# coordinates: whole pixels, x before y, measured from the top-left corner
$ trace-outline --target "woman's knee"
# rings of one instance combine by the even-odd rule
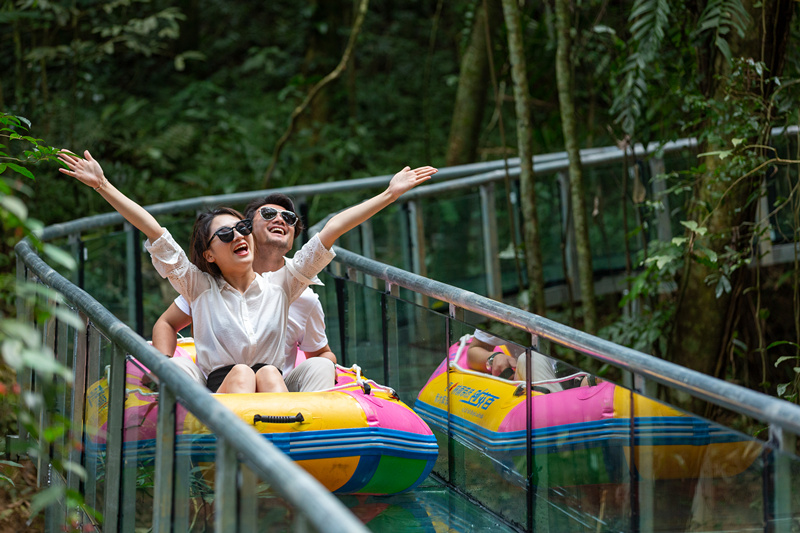
[[[244,364],[235,364],[231,369],[227,377],[231,377],[237,379],[247,379],[251,378],[254,374],[253,370],[248,366]]]
[[[281,373],[275,366],[271,365],[266,365],[260,368],[259,368],[255,375],[258,377],[268,379],[282,379]]]
[[[233,366],[226,376],[217,392],[240,393],[254,392],[256,387],[256,378],[254,372],[249,366],[242,364],[238,364]]]
[[[281,373],[274,365],[267,365],[260,368],[256,373],[256,392],[288,392]]]

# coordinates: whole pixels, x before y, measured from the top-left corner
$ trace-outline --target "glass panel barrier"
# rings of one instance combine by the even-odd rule
[[[99,234],[84,238],[84,289],[95,298],[107,309],[125,323],[132,324],[132,318],[129,313],[127,283],[124,273],[126,272],[126,254],[127,238],[124,230],[111,233]]]
[[[155,322],[170,305],[178,295],[167,280],[163,279],[154,268],[149,254],[144,249],[144,236],[139,234],[140,245],[136,248],[140,254],[142,292],[143,334],[145,338],[151,338],[152,327]],[[171,217],[159,215],[159,222],[169,230],[171,234],[186,253],[190,256],[190,239],[195,217],[183,215],[183,216],[176,215]],[[180,333],[186,336],[191,336],[191,327],[187,327]]]
[[[387,264],[395,265],[406,270],[411,270],[412,264],[407,243],[409,238],[408,215],[408,207],[401,204],[393,204],[380,212],[369,221],[372,228],[373,245],[376,259]],[[344,238],[360,233],[352,230]],[[350,250],[360,250],[360,248],[346,248]]]
[[[482,294],[486,294],[481,208],[480,197],[476,189],[448,193],[421,200],[427,238],[425,252],[428,278],[441,280],[447,279],[453,285]]]
[[[800,459],[792,453],[793,449],[788,452],[775,451],[771,457],[771,464],[773,468],[772,488],[773,488],[774,500],[769,519],[769,525],[773,527],[773,531],[784,533],[797,530],[800,523],[799,517],[800,513]]]
[[[520,491],[525,489],[509,483],[509,467],[502,459],[497,457],[491,437],[492,427],[487,427],[486,416],[491,414],[493,410],[485,411],[497,398],[494,390],[488,390],[487,384],[482,382],[479,373],[465,370],[465,344],[456,340],[475,329],[454,320],[450,320],[450,337],[457,341],[448,348],[439,340],[430,348],[439,352],[431,355],[438,363],[420,391],[415,403],[415,409],[434,431],[440,446],[439,458],[433,471],[458,490],[486,505],[490,510],[519,523],[523,523],[526,507],[524,495],[520,496]],[[518,516],[520,509],[523,517]]]
[[[134,524],[136,529],[149,529],[153,522],[153,498],[155,478],[155,457],[157,433],[158,399],[158,392],[151,389],[142,379],[147,369],[131,356],[127,356],[125,362],[125,384],[126,388],[123,433],[122,493],[120,497],[122,505],[123,526],[133,532]]]
[[[763,528],[767,511],[763,502],[775,499],[763,488],[771,486],[773,471],[765,467],[765,458],[773,456],[764,443],[720,425],[679,410],[535,352],[528,363],[523,346],[498,337],[491,341],[496,359],[504,356],[529,370],[532,395],[529,407],[519,371],[506,379],[489,376],[485,369],[470,368],[469,351],[474,339],[458,340],[459,334],[476,332],[470,325],[451,320],[450,373],[442,363],[418,395],[415,407],[440,440],[440,457],[433,472],[499,517],[521,527],[547,531],[637,531],[715,530],[744,531]],[[788,520],[794,500],[773,511],[775,523]],[[431,320],[427,312],[405,302],[397,302],[399,316],[405,307]],[[786,455],[783,464],[796,469],[796,457]],[[528,429],[531,439],[529,448],[525,443]]]
[[[174,531],[209,532],[216,531],[215,520],[236,520],[243,531],[314,531],[300,512],[272,490],[269,484],[259,480],[246,465],[240,462],[236,464],[235,483],[227,487],[226,492],[220,493],[218,485],[220,481],[217,460],[218,438],[182,406],[178,404],[176,422],[177,426],[175,462],[174,503],[172,519]],[[235,516],[219,516],[218,504],[227,508],[232,505],[236,510]],[[303,524],[301,529],[292,529],[299,524]],[[236,496],[240,500],[236,506]],[[137,506],[142,499],[138,497]],[[217,502],[222,497],[224,502]]]
[[[793,220],[795,209],[778,208],[785,205],[792,196],[792,192],[797,182],[799,165],[793,165],[782,165],[772,168],[776,171],[767,182],[768,205],[771,212],[772,233],[768,236],[776,244],[792,243],[795,239],[794,233],[796,226]],[[800,160],[798,136],[785,136],[773,139],[773,144],[777,149],[776,155],[788,160]]]
[[[633,417],[634,438],[633,445],[625,450],[626,461],[633,472],[631,483],[632,492],[637,495],[632,524],[658,531],[703,530],[747,531],[764,528],[765,502],[769,473],[765,460],[771,453],[765,443],[723,426],[635,393],[631,396],[629,416]]]

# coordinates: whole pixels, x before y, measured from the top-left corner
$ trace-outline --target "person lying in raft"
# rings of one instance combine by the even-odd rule
[[[284,383],[289,392],[304,392],[324,390],[335,387],[337,358],[330,348],[326,334],[324,313],[317,294],[309,287],[289,306],[285,350],[269,363],[281,371]],[[277,271],[284,266],[285,258],[292,248],[294,240],[304,227],[291,198],[281,193],[273,193],[253,201],[245,208],[244,217],[253,221],[252,232],[255,250],[253,268],[256,273],[261,274]],[[171,356],[175,353],[178,332],[192,323],[191,306],[183,296],[179,295],[153,326],[152,340],[153,346],[166,355]],[[198,367],[187,358],[177,358],[173,360],[196,381],[205,385],[207,380]],[[306,359],[295,367],[298,350],[303,350]],[[315,277],[314,284],[322,284]]]
[[[86,150],[83,159],[64,149],[58,157],[67,166],[58,170],[92,187],[130,223],[146,235],[145,247],[150,253],[154,266],[192,306],[198,366],[207,377],[207,386],[212,392],[235,393],[287,391],[278,368],[267,363],[283,351],[289,305],[312,283],[314,277],[335,257],[331,246],[341,236],[396,200],[404,193],[429,179],[438,170],[428,166],[411,170],[408,166],[395,175],[384,192],[336,215],[277,272],[258,274],[253,270],[254,249],[252,222],[233,209],[223,208],[199,215],[191,234],[191,261],[165,228],[143,208],[116,189],[106,178],[100,165]]]
[[[470,369],[486,373],[503,378],[521,381],[525,380],[526,370],[524,351],[514,356],[502,351],[497,351],[494,347],[501,346],[511,347],[507,341],[480,330],[476,329],[467,352],[467,359]],[[556,382],[555,370],[551,359],[540,353],[532,351],[532,381],[551,392],[557,392],[563,390],[561,384]],[[552,383],[538,383],[552,380]]]

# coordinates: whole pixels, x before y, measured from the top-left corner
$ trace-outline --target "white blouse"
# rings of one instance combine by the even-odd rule
[[[298,349],[307,352],[314,352],[326,346],[329,342],[326,334],[324,314],[318,295],[310,288],[306,288],[300,296],[289,306],[285,348],[283,359],[278,359],[273,365],[282,370],[285,379],[294,368],[296,363]],[[185,315],[192,316],[191,307],[183,296],[179,295],[173,302]]]
[[[277,271],[256,275],[254,281],[243,294],[228,284],[225,280],[200,271],[190,260],[167,230],[154,242],[146,241],[144,246],[150,253],[155,268],[191,305],[198,365],[205,375],[220,367],[242,363],[251,366],[258,363],[275,364],[279,367],[283,357],[289,304],[298,298],[310,284],[320,284],[316,276],[335,256],[334,251],[324,248],[317,234],[297,252],[294,257],[285,259],[285,266]]]

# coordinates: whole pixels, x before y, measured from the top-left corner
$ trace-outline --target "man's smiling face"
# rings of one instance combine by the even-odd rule
[[[285,210],[285,207],[275,204],[264,204],[258,208],[253,216],[253,232],[258,247],[273,247],[281,249],[284,255],[291,250],[295,234],[295,227],[286,223],[280,213]],[[270,207],[278,211],[278,214],[270,220],[266,220],[261,216],[260,211],[262,207]]]

